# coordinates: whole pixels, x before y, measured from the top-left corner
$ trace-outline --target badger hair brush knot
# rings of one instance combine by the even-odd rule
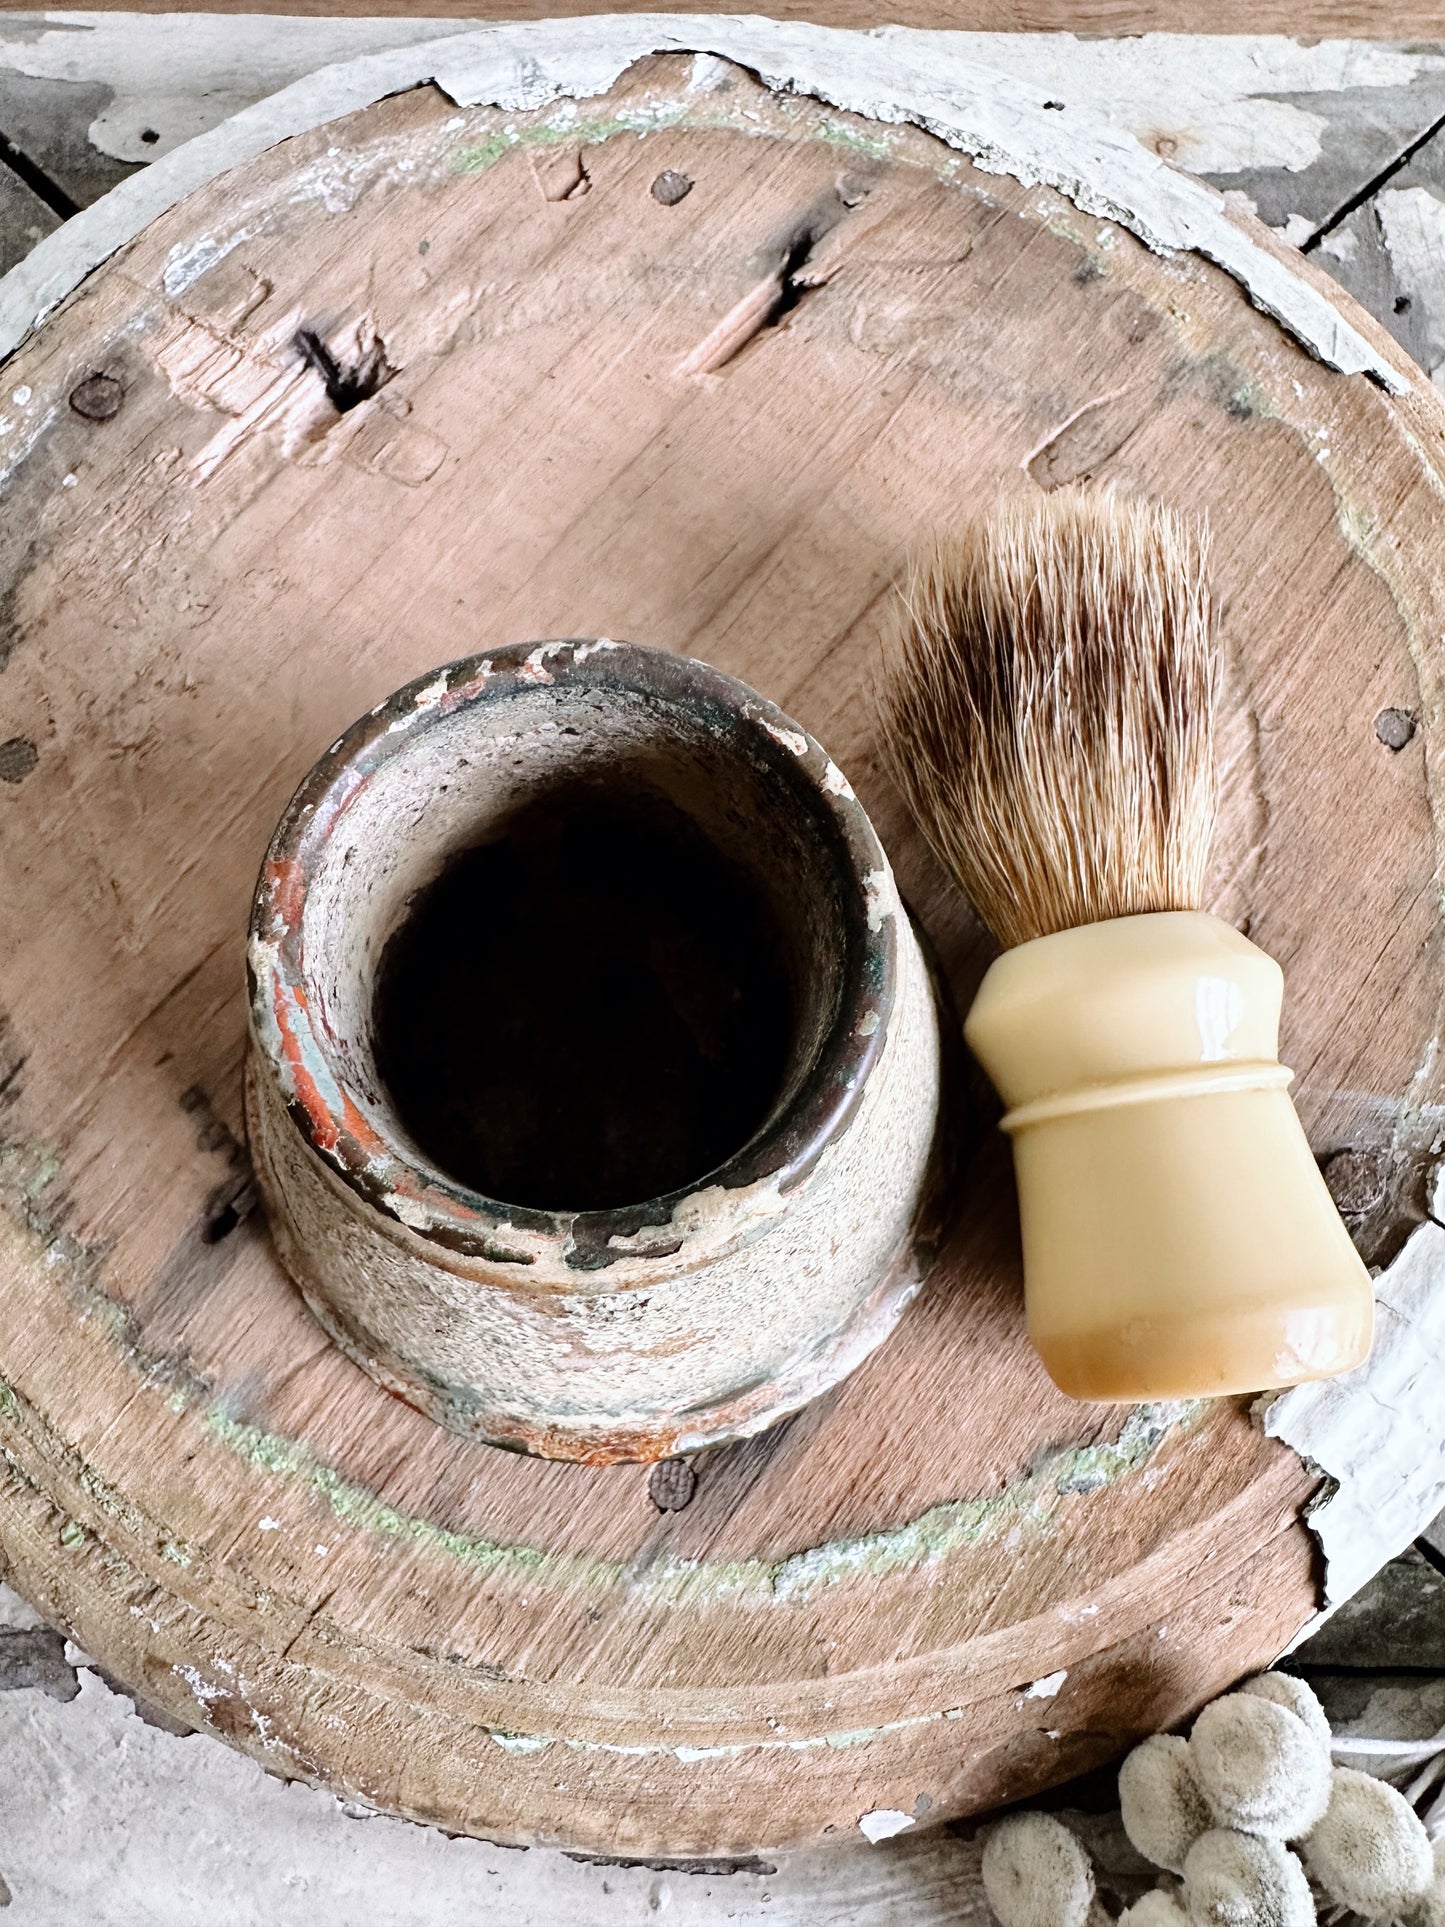
[[[1003,946],[1012,947],[1056,931],[1137,913],[1198,908],[1216,808],[1213,731],[1218,649],[1207,573],[1208,537],[1201,527],[1170,509],[1070,487],[1042,497],[1013,498],[935,540],[913,563],[886,663],[882,703],[882,745],[886,764],[929,843]]]

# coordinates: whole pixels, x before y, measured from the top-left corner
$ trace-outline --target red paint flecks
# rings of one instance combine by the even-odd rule
[[[342,1090],[343,1127],[362,1152],[369,1156],[390,1156],[387,1146],[358,1110],[349,1093]]]
[[[281,924],[288,930],[299,928],[305,899],[306,881],[300,862],[295,858],[268,859],[265,868],[265,876],[271,903]]]
[[[274,1015],[281,1040],[283,1055],[291,1072],[293,1092],[310,1120],[312,1138],[318,1149],[329,1152],[336,1150],[341,1131],[304,1059],[302,1046],[291,1023],[287,988],[277,982],[273,1004]],[[298,988],[290,993],[303,1017],[309,1022],[305,993]]]

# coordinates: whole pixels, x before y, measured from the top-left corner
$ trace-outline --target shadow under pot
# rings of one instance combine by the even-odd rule
[[[875,833],[846,781],[818,744],[754,691],[704,664],[633,645],[573,640],[499,648],[422,677],[352,726],[307,776],[275,834],[253,904],[247,1120],[279,1254],[327,1331],[374,1378],[452,1430],[530,1452],[600,1463],[661,1457],[761,1430],[839,1381],[887,1336],[920,1281],[936,1170],[940,1038],[930,977]]]

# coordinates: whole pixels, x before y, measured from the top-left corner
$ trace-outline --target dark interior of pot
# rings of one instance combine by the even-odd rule
[[[320,987],[387,1117],[388,1136],[467,1189],[505,1205],[562,1212],[618,1209],[699,1185],[769,1130],[807,1080],[858,967],[855,928],[861,888],[835,817],[791,750],[730,711],[562,684],[429,725],[368,782],[365,808],[350,809],[312,894],[328,902],[328,940],[376,915],[376,890],[366,897],[367,842],[386,846],[384,932],[370,941],[369,1008],[344,994],[347,970]]]
[[[566,782],[531,798],[485,841],[451,855],[439,876],[419,892],[382,956],[373,1033],[378,1067],[410,1136],[442,1170],[485,1196],[535,1208],[604,1209],[675,1191],[722,1164],[762,1127],[787,1076],[793,1029],[793,989],[773,908],[689,815],[626,769]]]

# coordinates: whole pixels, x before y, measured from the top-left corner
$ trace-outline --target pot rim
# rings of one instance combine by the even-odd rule
[[[784,1193],[799,1184],[851,1121],[887,1033],[895,991],[896,939],[887,860],[871,824],[847,780],[815,738],[749,686],[710,665],[664,650],[600,637],[505,644],[431,670],[401,688],[351,725],[308,771],[279,822],[261,869],[251,911],[247,956],[251,1023],[255,1049],[279,1084],[289,1117],[310,1148],[366,1206],[448,1255],[508,1265],[537,1265],[539,1243],[557,1249],[569,1273],[588,1273],[628,1259],[629,1284],[637,1283],[636,1260],[671,1258],[691,1237],[641,1247],[637,1234],[671,1227],[677,1206],[715,1187],[738,1192],[757,1187]],[[374,1105],[351,1083],[334,1041],[314,1012],[301,930],[308,889],[338,822],[377,770],[409,750],[434,725],[473,705],[495,703],[550,683],[642,694],[727,730],[812,800],[834,842],[845,930],[844,966],[835,1016],[786,1106],[726,1161],[680,1189],[622,1206],[576,1211],[516,1206],[473,1190],[379,1127]]]

